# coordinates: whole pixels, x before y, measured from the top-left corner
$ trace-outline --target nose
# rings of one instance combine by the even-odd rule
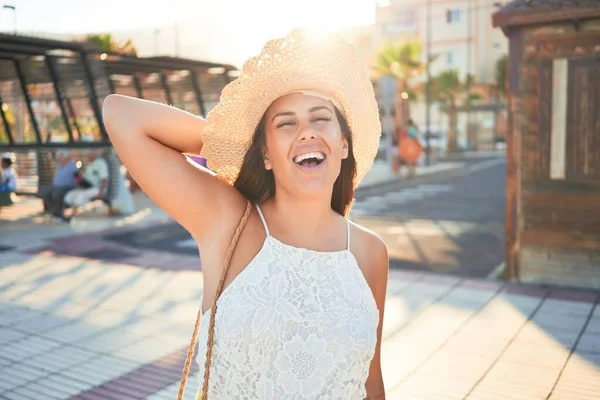
[[[305,124],[305,125],[301,127],[300,133],[298,137],[299,141],[300,140],[317,139],[317,135],[315,131],[311,125],[309,124]]]

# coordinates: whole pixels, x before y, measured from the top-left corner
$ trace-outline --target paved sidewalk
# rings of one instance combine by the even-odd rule
[[[46,254],[28,255],[13,250],[0,255],[0,398],[18,400],[71,399],[158,400],[175,398],[181,366],[201,296],[201,273],[197,271],[176,271],[89,260],[84,258]],[[551,290],[534,286],[518,286],[483,280],[469,280],[432,274],[391,271],[383,337],[383,372],[389,399],[415,400],[420,399],[503,399],[598,399],[600,391],[600,310],[597,293],[571,290]],[[186,398],[191,399],[196,386],[192,377]]]
[[[370,187],[393,182],[403,179],[407,173],[406,168],[402,168],[401,175],[394,177],[391,167],[387,161],[381,160],[376,160],[367,174],[358,187],[360,189],[365,189]],[[453,170],[457,170],[465,166],[465,161],[450,161],[448,162],[441,162],[428,166],[420,165],[416,167],[416,176],[420,177]]]

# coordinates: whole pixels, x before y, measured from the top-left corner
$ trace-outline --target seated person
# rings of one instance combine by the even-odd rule
[[[97,199],[101,199],[105,197],[108,189],[109,169],[108,163],[101,156],[98,150],[87,151],[86,160],[86,165],[83,174],[80,174],[76,182],[77,187],[66,194],[64,200],[65,205],[72,207],[82,207],[90,201]]]
[[[2,173],[0,177],[0,193],[8,193],[16,191],[16,173],[12,167],[13,161],[11,156],[5,155],[1,160],[0,164],[2,169]]]
[[[77,168],[75,162],[71,160],[69,152],[64,150],[59,150],[57,153],[58,166],[53,179],[52,187],[43,195],[44,210],[56,217],[60,217],[63,215],[64,205],[64,198],[67,192],[76,188],[75,179],[75,173],[77,172]]]

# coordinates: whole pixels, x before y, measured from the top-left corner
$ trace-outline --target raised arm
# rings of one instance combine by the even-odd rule
[[[120,95],[109,95],[105,100],[103,106],[103,119],[112,143],[120,158],[136,181],[148,196],[193,235],[199,243],[205,238],[228,208],[237,207],[243,212],[243,199],[240,193],[229,185],[208,173],[201,172],[189,164],[182,153],[199,154],[203,144],[201,137],[205,122],[203,119],[173,107],[149,101]]]

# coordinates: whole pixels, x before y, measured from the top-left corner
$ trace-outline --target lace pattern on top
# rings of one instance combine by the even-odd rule
[[[332,252],[323,252],[294,247],[283,243],[271,236],[261,211],[257,206],[267,234],[264,243],[255,257],[224,290],[217,302],[218,308],[215,318],[215,336],[208,396],[213,399],[362,399],[366,396],[365,383],[376,343],[379,313],[371,291],[357,262],[349,249]],[[199,346],[196,359],[200,367],[199,377],[203,377],[209,310],[203,314],[198,340]]]

